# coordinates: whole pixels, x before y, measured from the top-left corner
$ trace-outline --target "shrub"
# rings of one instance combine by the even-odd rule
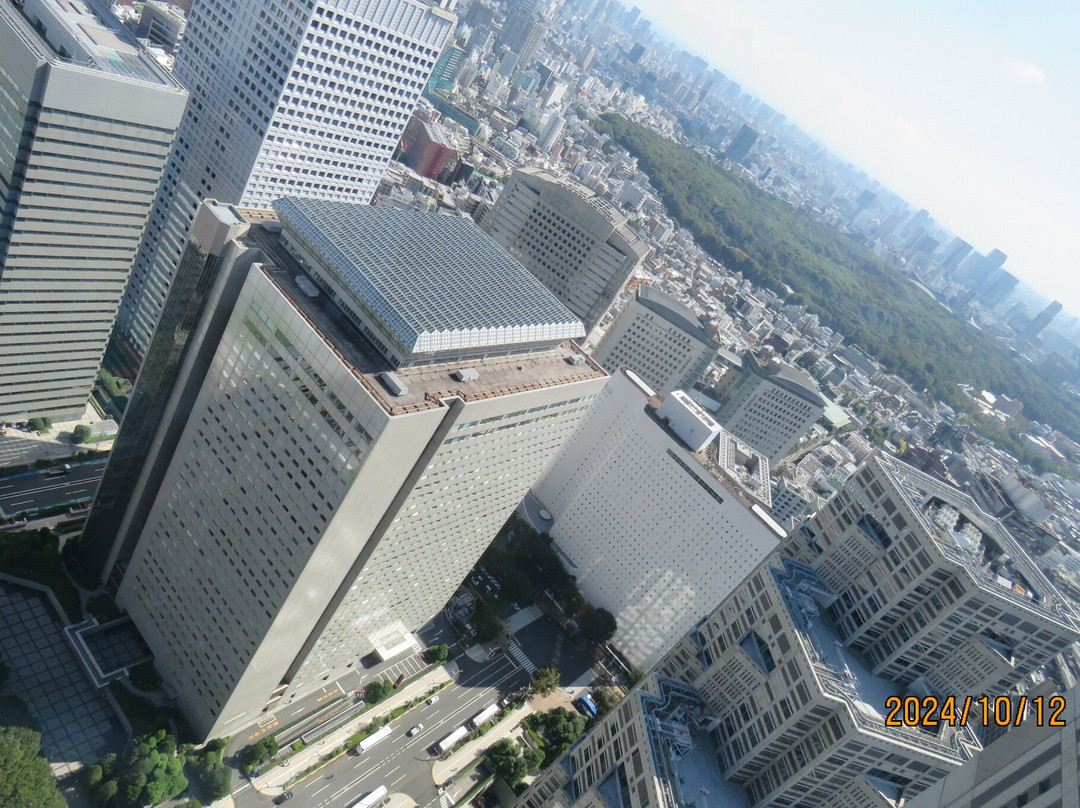
[[[278,746],[273,736],[269,736],[245,747],[240,753],[240,768],[246,775],[250,776],[254,770],[272,759],[278,753]]]
[[[71,439],[73,444],[81,444],[86,442],[91,436],[91,432],[90,427],[80,424],[74,428]]]

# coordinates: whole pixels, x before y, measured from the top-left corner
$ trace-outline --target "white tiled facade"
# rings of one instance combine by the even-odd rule
[[[656,391],[662,394],[691,387],[700,379],[716,354],[716,344],[705,333],[691,312],[670,297],[647,287],[639,287],[633,298],[620,313],[595,350],[594,358],[611,373],[621,366],[629,367]]]
[[[455,16],[423,0],[276,0],[246,4],[233,0],[202,0],[193,6],[174,72],[192,95],[135,263],[118,324],[119,330],[141,355],[146,350],[199,202],[206,197],[263,208],[281,196],[296,195],[338,201],[369,202],[453,25]]]
[[[581,184],[567,178],[558,178],[540,169],[526,168],[515,170],[483,224],[484,229],[527,268],[585,324],[586,332],[590,332],[602,318],[631,274],[648,253],[648,246],[628,225],[622,212]]]
[[[751,511],[749,506],[717,479],[662,423],[645,411],[650,397],[623,372],[617,372],[583,421],[532,491],[555,520],[549,533],[572,562],[583,596],[595,606],[605,608],[615,616],[618,626],[613,642],[638,669],[647,670],[778,545],[778,536]]]

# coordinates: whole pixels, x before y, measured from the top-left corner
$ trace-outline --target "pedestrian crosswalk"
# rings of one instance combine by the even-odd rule
[[[507,619],[506,623],[510,633],[513,634],[540,618],[543,614],[537,606],[532,605],[518,611]]]
[[[536,670],[536,666],[532,662],[516,642],[510,641],[507,649],[510,656],[519,664],[526,674],[530,675]]]

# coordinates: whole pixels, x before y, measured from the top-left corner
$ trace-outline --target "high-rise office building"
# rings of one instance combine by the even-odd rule
[[[550,153],[554,147],[560,140],[562,136],[565,124],[565,117],[560,113],[553,113],[545,125],[538,139],[537,144],[541,151],[546,153]]]
[[[972,249],[971,245],[959,237],[954,237],[953,239],[944,250],[941,257],[940,263],[943,268],[950,272],[955,271],[962,261],[971,253]]]
[[[750,151],[756,143],[759,137],[759,133],[749,125],[743,124],[728,146],[725,152],[725,158],[742,164],[746,159]]]
[[[517,69],[525,69],[530,66],[547,32],[547,23],[527,9],[517,7],[511,9],[495,42],[497,48],[505,47],[518,56]]]
[[[553,521],[538,520],[537,527],[549,533],[587,601],[611,612],[618,623],[613,643],[636,668],[646,671],[777,547],[785,532],[769,517],[769,462],[727,434],[680,390],[662,400],[629,370],[618,372],[532,490],[536,508],[525,507],[532,519],[543,508]]]
[[[908,803],[907,808],[1068,808],[1080,802],[1080,740],[1077,736],[1077,728],[1080,724],[1080,687],[1058,696],[1051,709],[1044,709],[1041,716],[1031,710],[1019,727],[1011,730],[958,770]],[[1050,711],[1056,712],[1059,705],[1063,708],[1056,717],[1060,724],[1049,726]],[[1046,696],[1040,704],[1049,708],[1051,696]]]
[[[1061,311],[1063,307],[1061,303],[1057,301],[1051,301],[1040,313],[1036,315],[1028,326],[1023,330],[1022,334],[1025,339],[1033,339],[1039,335]]]
[[[469,220],[363,206],[287,198],[275,204],[279,220],[212,203],[194,235],[205,242],[186,257],[220,263],[203,318],[168,394],[166,418],[144,464],[145,521],[131,554],[117,596],[152,648],[158,669],[177,689],[181,705],[197,730],[206,735],[230,734],[339,675],[372,650],[386,658],[409,646],[409,635],[439,611],[607,381],[604,372],[569,341],[582,335],[581,322]]]
[[[0,5],[0,52],[3,64],[0,99],[0,420],[14,421],[39,416],[70,420],[82,416],[119,307],[133,258],[188,94],[97,0],[28,0]]]
[[[160,0],[148,0],[144,5],[135,34],[140,38],[147,39],[163,48],[170,53],[174,52],[183,36],[186,25],[186,13],[182,7]]]
[[[1007,259],[1007,255],[999,250],[995,249],[985,256],[973,251],[958,267],[954,275],[956,280],[974,288],[983,283],[1002,267]]]
[[[698,400],[711,410],[724,429],[764,454],[774,466],[781,461],[824,412],[825,402],[809,376],[777,360],[762,364],[750,351],[740,356],[721,350],[718,354],[728,368],[709,393],[716,400],[701,396]]]
[[[975,799],[956,806],[1074,805],[1076,774],[1055,771],[1055,765],[1076,760],[1074,730],[1061,735],[1044,727],[1012,730],[998,742],[1017,752],[1015,761],[989,747],[986,767],[969,762],[982,748],[973,726],[983,721],[887,722],[891,699],[956,696],[960,711],[967,696],[1003,694],[1080,637],[1078,618],[1009,534],[965,495],[891,458],[871,457],[831,501],[667,654],[640,691],[632,693],[521,796],[526,808],[612,804],[642,808],[684,806],[704,796],[710,805],[743,805],[725,786],[740,785],[749,806],[804,806],[808,808],[888,808],[955,805],[945,800],[975,792]],[[713,739],[722,786],[709,769]],[[981,773],[982,782],[968,788],[973,773]],[[1074,801],[1053,801],[1067,792]]]
[[[256,4],[225,0],[206,0],[193,5],[173,72],[192,95],[134,264],[117,323],[117,342],[133,349],[138,359],[145,355],[200,201],[211,196],[224,202],[263,207],[290,193],[334,201],[369,202],[456,21],[453,14],[425,0],[273,0]]]
[[[989,307],[995,307],[1004,302],[1018,285],[1019,281],[1013,274],[1004,269],[998,269],[979,286],[976,293],[977,298],[985,305]]]
[[[716,355],[718,344],[693,311],[673,298],[650,286],[641,285],[606,333],[594,353],[594,358],[611,373],[621,366],[629,367],[651,387],[661,393],[692,387],[703,375]]]
[[[483,222],[484,229],[514,256],[583,321],[588,333],[599,323],[634,270],[648,254],[648,245],[629,226],[625,216],[610,203],[579,183],[536,168],[516,169]]]

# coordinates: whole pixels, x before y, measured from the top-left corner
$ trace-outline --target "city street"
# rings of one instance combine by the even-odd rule
[[[432,766],[436,759],[429,752],[429,748],[477,713],[510,692],[527,684],[529,678],[505,656],[485,664],[474,663],[463,656],[456,660],[461,668],[457,683],[443,689],[436,704],[419,706],[395,721],[392,735],[361,755],[346,754],[292,787],[295,797],[288,804],[293,808],[347,808],[380,785],[384,785],[391,793],[405,794],[423,808],[438,805],[439,797],[432,775]],[[232,794],[237,808],[253,808],[270,804],[273,796],[260,794],[246,781]],[[410,739],[406,735],[409,729],[423,723],[423,730]]]
[[[0,517],[12,517],[29,511],[46,509],[54,506],[87,502],[93,498],[102,475],[107,459],[102,458],[88,461],[71,463],[71,472],[50,475],[48,470],[33,471],[7,477],[0,477]]]

